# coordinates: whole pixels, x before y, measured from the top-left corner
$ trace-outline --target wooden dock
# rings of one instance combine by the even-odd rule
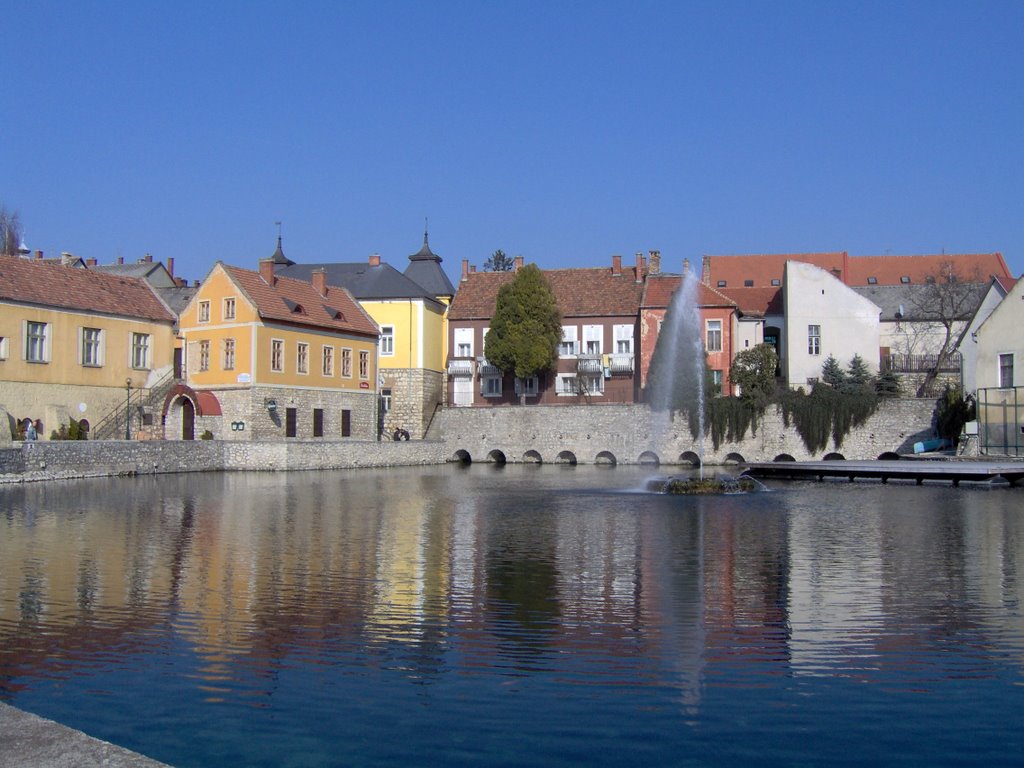
[[[859,461],[838,460],[832,461],[797,462],[763,462],[746,464],[742,475],[759,478],[808,479],[842,478],[852,482],[856,480],[879,480],[883,483],[893,480],[914,481],[919,485],[926,481],[948,482],[957,487],[962,482],[988,483],[994,485],[1015,485],[1024,478],[1024,462],[1003,461],[907,460],[893,460]]]

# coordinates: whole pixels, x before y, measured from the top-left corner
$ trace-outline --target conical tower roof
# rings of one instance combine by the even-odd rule
[[[283,252],[282,245],[282,239],[279,234],[277,241],[277,246],[275,252],[270,258],[272,262],[276,265],[290,266],[295,263],[286,257]]]
[[[403,274],[417,283],[434,297],[454,297],[455,290],[453,285],[441,266],[442,258],[430,250],[428,238],[428,233],[425,229],[422,248],[416,253],[409,256],[410,263]]]

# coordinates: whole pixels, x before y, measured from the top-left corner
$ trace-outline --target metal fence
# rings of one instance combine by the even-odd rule
[[[1015,388],[982,388],[977,391],[976,403],[977,411],[979,450],[982,454],[1024,456],[1024,386]]]
[[[962,356],[958,352],[947,356],[940,366],[939,361],[939,356],[932,354],[907,354],[891,353],[881,358],[881,371],[891,371],[897,373],[924,373],[937,369],[941,373],[960,373],[962,362]]]

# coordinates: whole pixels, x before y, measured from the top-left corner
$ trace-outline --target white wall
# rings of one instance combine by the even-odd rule
[[[994,280],[975,314],[958,348],[962,355],[962,375],[965,393],[973,393],[977,390],[976,375],[979,349],[976,334],[978,330],[1001,302],[1005,294],[999,285]]]
[[[1024,386],[1024,296],[1024,280],[1018,280],[1016,284],[977,330],[977,356],[975,379],[977,388],[994,387],[999,386],[999,354],[1014,354],[1014,386]]]
[[[789,387],[806,387],[809,379],[820,379],[823,363],[832,354],[845,369],[854,355],[859,355],[873,372],[878,372],[880,337],[879,322],[880,308],[848,287],[828,272],[809,264],[789,260],[786,265],[783,290],[786,322],[786,360],[784,370]],[[811,324],[821,327],[821,344],[819,354],[813,355],[808,352],[808,328]]]

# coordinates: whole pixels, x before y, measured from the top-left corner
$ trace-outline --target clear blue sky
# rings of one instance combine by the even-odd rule
[[[703,254],[845,250],[854,255],[1002,251],[1015,275],[1024,272],[1024,2],[489,2],[50,2],[6,0],[3,12],[4,119],[0,125],[0,203],[20,213],[28,247],[101,259],[174,258],[179,276],[202,278],[216,260],[250,268],[273,252],[280,220],[286,254],[298,261],[358,261],[375,252],[401,270],[420,245],[427,216],[431,244],[454,279],[464,257],[480,266],[497,247],[547,268],[610,264],[610,255],[660,249],[665,269]]]

